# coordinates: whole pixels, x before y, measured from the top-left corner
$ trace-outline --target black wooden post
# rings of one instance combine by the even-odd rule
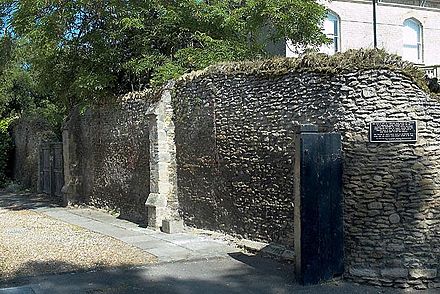
[[[319,133],[317,127],[312,125],[300,126],[297,135],[295,155],[295,238],[296,272],[301,284],[316,284],[321,281],[328,280],[343,273],[343,234],[342,201],[342,171],[341,148],[341,136],[337,133]]]

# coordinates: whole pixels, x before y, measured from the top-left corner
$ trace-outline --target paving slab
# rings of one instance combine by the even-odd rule
[[[107,228],[101,231],[105,234],[113,237],[119,239],[126,237],[134,237],[142,235],[142,233],[125,229],[116,227],[117,228],[113,227],[114,228],[110,229]]]
[[[128,236],[117,238],[120,240],[126,243],[135,244],[141,242],[148,242],[157,241],[157,238],[151,237],[150,235],[146,235],[138,232],[134,232],[132,233],[137,233],[137,235],[132,236]]]
[[[114,215],[102,211],[89,208],[77,207],[67,207],[35,206],[29,205],[35,211],[70,224],[76,225],[89,230],[115,238],[133,246],[143,250],[158,257],[159,262],[167,262],[179,260],[187,260],[203,258],[210,258],[211,256],[227,258],[227,253],[233,252],[237,252],[236,248],[228,245],[224,240],[217,240],[209,236],[202,236],[192,231],[173,234],[169,234],[147,228],[141,227],[137,224],[118,218]],[[18,195],[16,198],[11,197],[11,204],[21,200]]]
[[[151,253],[151,249],[159,248],[165,246],[169,244],[171,245],[173,244],[162,242],[164,241],[160,240],[153,238],[154,239],[140,241],[130,242],[126,242],[138,248],[145,250],[150,253]]]
[[[97,226],[101,223],[92,219],[73,214],[70,211],[66,209],[59,209],[61,208],[53,209],[54,210],[45,208],[44,210],[34,210],[34,211],[45,214],[46,215],[51,217],[62,221],[68,223],[89,229],[89,227],[92,227]]]
[[[139,224],[134,223],[127,220],[117,218],[117,217],[112,215],[105,212],[100,211],[86,208],[82,209],[80,208],[70,209],[70,213],[74,214],[87,218],[91,219],[123,228],[132,229],[138,228]]]
[[[82,217],[76,215],[69,212],[68,210],[64,209],[44,209],[40,210],[34,210],[34,211],[42,213],[44,213],[44,214],[57,219],[62,219],[66,221],[66,222],[69,221],[73,220],[82,219]]]
[[[69,210],[70,213],[81,216],[94,219],[99,221],[106,222],[110,222],[116,219],[116,217],[110,214],[104,212],[96,211],[95,211],[85,208],[86,209],[74,208]]]
[[[186,243],[179,245],[183,247],[193,251],[201,251],[206,252],[207,250],[212,252],[219,251],[224,252],[228,252],[239,251],[238,249],[227,246],[224,244],[213,241],[194,241]]]
[[[152,230],[148,228],[138,227],[134,227],[136,228],[130,228],[130,230],[143,233],[143,234],[150,235],[156,235],[158,232],[154,230]]]
[[[187,238],[179,240],[172,240],[168,241],[168,242],[181,246],[189,243],[200,242],[210,242],[210,240],[202,237],[192,237]],[[226,244],[225,242],[224,244]]]
[[[166,234],[162,232],[140,227],[136,224],[123,220],[119,219],[112,215],[100,211],[87,208],[57,208],[55,209],[48,208],[39,210],[40,212],[68,223],[74,224],[92,231],[113,237],[156,256],[159,262],[171,262],[183,260],[194,260],[202,258],[219,257],[227,258],[227,253],[236,252],[237,248],[229,246],[226,242],[220,240],[216,240],[207,236],[201,236],[193,232],[187,233]]]
[[[156,235],[157,238],[168,242],[184,242],[190,240],[199,239],[202,237],[197,236],[197,235],[185,233],[169,234],[158,232]]]
[[[51,211],[49,212],[60,211],[66,211],[65,207],[54,207],[46,206],[44,207],[40,207],[30,208],[31,210],[39,212],[44,212]]]
[[[171,244],[162,244],[160,245],[162,246],[149,249],[146,251],[156,256],[160,259],[167,261],[187,260],[189,257],[194,256],[193,252],[191,250],[169,243]]]
[[[114,227],[94,220],[90,220],[89,222],[85,222],[83,221],[81,222],[71,221],[67,219],[60,219],[60,220],[73,224],[77,224],[82,227],[92,231],[100,233],[106,235],[115,229]]]
[[[91,219],[83,218],[76,218],[70,217],[72,218],[54,217],[52,215],[52,217],[64,222],[74,225],[82,227],[88,229],[91,227],[93,227],[99,224],[95,221]]]

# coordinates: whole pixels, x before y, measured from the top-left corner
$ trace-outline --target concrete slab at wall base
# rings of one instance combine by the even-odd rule
[[[150,193],[145,205],[147,209],[147,223],[148,227],[159,229],[162,224],[163,219],[169,216],[169,209],[167,209],[167,201],[164,195],[157,193]]]
[[[162,221],[162,228],[161,226],[162,231],[169,234],[180,233],[184,230],[183,221],[184,220],[169,220],[165,219],[163,220]]]

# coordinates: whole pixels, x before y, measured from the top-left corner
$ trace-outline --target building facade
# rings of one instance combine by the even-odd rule
[[[377,41],[377,47],[384,49],[388,52],[397,54],[410,61],[422,66],[434,67],[440,64],[440,0],[385,0],[377,2],[376,9]],[[328,14],[323,26],[324,33],[334,41],[329,45],[321,47],[321,52],[332,54],[350,49],[369,48],[374,48],[373,25],[373,4],[371,0],[335,0],[323,3],[328,9]],[[287,41],[285,52],[286,57],[295,56],[294,49]]]

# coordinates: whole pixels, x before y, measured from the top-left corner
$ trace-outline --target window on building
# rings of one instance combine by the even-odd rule
[[[338,15],[334,13],[329,11],[323,23],[322,32],[331,40],[331,44],[323,45],[319,48],[319,52],[331,55],[341,51],[340,46],[340,19]],[[294,46],[293,46],[291,41],[287,39],[286,46],[286,57],[297,57],[300,52],[293,50]]]
[[[340,21],[339,16],[334,13],[329,11],[325,20],[324,19],[323,30],[324,34],[330,39],[333,41],[329,44],[321,47],[321,52],[324,53],[331,55],[335,54],[336,52],[340,52]]]
[[[423,63],[423,46],[422,42],[423,38],[423,31],[421,23],[414,19],[411,18],[404,21],[403,26],[403,53],[402,55],[404,59],[415,63]]]

